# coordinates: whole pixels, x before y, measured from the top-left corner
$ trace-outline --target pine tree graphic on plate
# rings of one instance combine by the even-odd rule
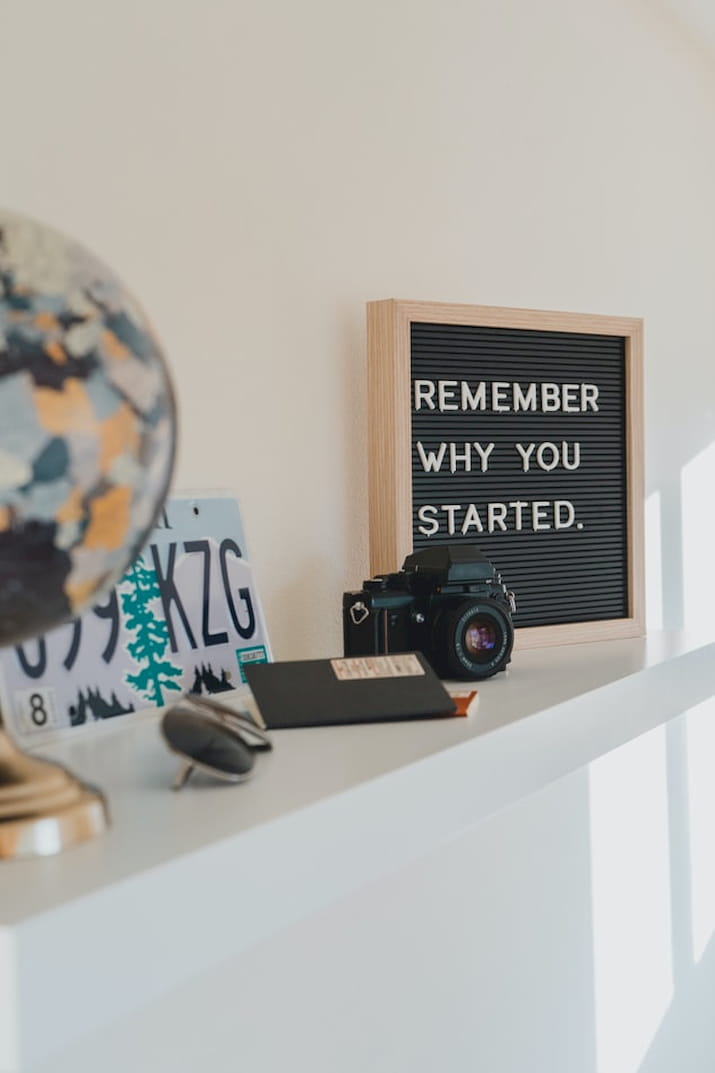
[[[151,606],[160,593],[155,572],[140,556],[124,576],[121,587],[131,586],[130,590],[121,592],[121,601],[127,632],[134,635],[134,639],[127,644],[127,649],[132,658],[143,668],[135,674],[125,674],[125,681],[145,699],[159,706],[165,704],[164,693],[167,689],[181,692],[181,685],[173,680],[183,675],[183,668],[174,665],[166,655],[169,647],[169,636],[166,622],[154,614]]]

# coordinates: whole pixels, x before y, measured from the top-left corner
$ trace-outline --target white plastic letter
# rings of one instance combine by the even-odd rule
[[[416,444],[424,472],[431,472],[429,471],[439,472],[442,464],[447,446],[446,442],[440,442],[438,453],[431,450],[425,451],[420,440]]]
[[[532,527],[534,531],[548,530],[553,527],[545,518],[545,513],[550,505],[549,501],[532,501]]]
[[[554,501],[554,528],[558,530],[570,527],[574,523],[575,517],[575,511],[573,505],[570,501],[562,500]],[[565,517],[561,514],[563,510]]]
[[[454,398],[457,385],[457,381],[447,380],[438,380],[438,387],[439,409],[441,412],[458,410],[460,405],[456,402],[447,401]]]
[[[464,444],[464,451],[460,454],[457,450],[457,444],[453,442],[449,443],[450,457],[450,469],[451,473],[455,473],[457,469],[457,462],[463,463],[465,472],[471,472],[471,446],[468,442]]]
[[[561,408],[561,396],[559,384],[554,383],[542,383],[541,388],[542,412],[558,412]]]
[[[432,536],[438,532],[439,524],[436,518],[437,508],[431,505],[423,505],[418,510],[418,519],[422,524],[418,526],[419,532],[425,536]]]
[[[487,504],[488,518],[488,529],[491,534],[497,527],[503,531],[507,530],[506,520],[507,510],[507,504],[496,502]]]
[[[486,382],[478,382],[474,391],[471,390],[468,381],[461,381],[461,409],[465,411],[470,409],[473,410],[479,409],[483,411],[486,407]]]
[[[564,469],[572,471],[578,469],[580,465],[580,443],[578,442],[571,444],[567,441],[562,441],[562,462]],[[569,448],[573,447],[573,458],[569,459]]]
[[[474,442],[473,446],[480,456],[481,464],[481,471],[486,472],[488,468],[488,461],[496,443],[490,442],[485,448],[478,442]]]
[[[579,384],[568,384],[566,383],[562,385],[562,400],[564,412],[573,413],[580,412],[579,395]]]
[[[506,394],[510,385],[505,382],[492,382],[492,408],[494,412],[508,412],[510,408],[506,398]]]
[[[455,512],[461,508],[461,504],[452,504],[450,505],[441,505],[441,509],[446,512],[448,520],[447,525],[447,531],[450,536],[454,535],[455,531]]]
[[[595,412],[599,412],[599,408],[597,402],[599,394],[599,390],[596,385],[588,384],[581,384],[581,408],[584,412],[587,408]]]
[[[525,501],[512,501],[507,505],[515,511],[515,529],[517,532],[521,532],[523,527],[523,511],[529,504]]]
[[[514,395],[514,411],[525,410],[536,410],[537,401],[536,392],[536,383],[529,384],[525,393],[523,392],[520,384],[514,383],[513,387]]]
[[[527,449],[522,443],[516,443],[515,446],[522,458],[522,464],[523,472],[528,472],[529,468],[529,459],[535,448],[535,444],[533,443],[529,444]]]
[[[477,532],[483,533],[484,529],[476,504],[470,503],[466,512],[464,520],[461,529],[462,535],[465,535],[469,528],[475,528]]]
[[[549,472],[555,468],[559,462],[559,451],[556,445],[548,441],[540,443],[537,449],[536,456],[537,463],[544,471]],[[548,451],[551,457],[547,460],[546,452]]]
[[[416,411],[419,411],[424,403],[429,409],[434,410],[435,406],[434,400],[435,386],[434,382],[430,380],[415,380],[414,385],[414,402]]]

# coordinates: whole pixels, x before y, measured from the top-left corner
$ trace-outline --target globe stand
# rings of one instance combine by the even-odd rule
[[[100,792],[83,784],[59,765],[32,757],[15,746],[6,732],[0,719],[0,859],[50,855],[102,832],[108,825],[106,802]]]

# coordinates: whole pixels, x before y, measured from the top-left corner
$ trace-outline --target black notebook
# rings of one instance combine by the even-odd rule
[[[244,665],[246,678],[268,729],[415,719],[456,714],[456,704],[421,653],[403,653],[387,656],[374,656],[280,662]]]

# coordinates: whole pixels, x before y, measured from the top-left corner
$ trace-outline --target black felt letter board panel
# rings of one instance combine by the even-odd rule
[[[413,322],[411,326],[411,371],[413,542],[416,549],[444,542],[477,544],[502,574],[518,601],[515,626],[541,626],[627,617],[628,611],[626,416],[625,340],[622,336]]]

